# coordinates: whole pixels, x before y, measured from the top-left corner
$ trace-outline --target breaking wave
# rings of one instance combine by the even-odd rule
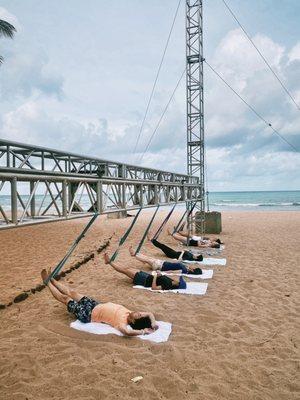
[[[273,203],[269,202],[261,203],[234,203],[229,200],[224,205],[224,201],[220,202],[211,203],[212,206],[217,206],[236,207],[285,207],[300,206],[300,202],[287,202]]]

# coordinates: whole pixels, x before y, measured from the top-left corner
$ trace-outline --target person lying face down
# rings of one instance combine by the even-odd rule
[[[55,280],[56,279],[52,279],[46,284],[55,299],[67,306],[67,310],[83,323],[96,322],[100,322],[108,324],[117,329],[126,336],[133,336],[149,334],[158,329],[154,316],[151,312],[145,312],[131,311],[123,306],[118,304],[110,303],[100,303],[93,299],[83,295]],[[47,270],[43,269],[40,275],[45,283],[48,276]]]
[[[127,276],[132,279],[134,285],[149,287],[153,290],[163,290],[182,289],[186,289],[186,283],[181,276],[177,277],[170,277],[164,276],[159,272],[154,275],[148,273],[137,269],[132,267],[122,267],[114,262],[111,262],[109,256],[105,252],[104,257],[105,264],[110,264],[116,271],[121,273]]]
[[[203,256],[202,254],[198,255],[195,255],[191,252],[186,250],[182,251],[176,251],[164,244],[159,242],[155,239],[150,239],[150,236],[148,236],[148,240],[156,247],[162,250],[166,257],[173,259],[181,260],[186,261],[203,261]]]
[[[158,270],[163,272],[167,272],[183,274],[189,274],[198,275],[202,274],[201,268],[191,265],[186,266],[186,265],[180,262],[171,262],[165,261],[150,257],[140,253],[136,254],[131,246],[129,249],[130,255],[140,261],[147,264],[151,267],[153,271]]]
[[[220,247],[222,243],[220,239],[212,240],[208,238],[204,238],[196,236],[192,236],[190,239],[187,234],[182,232],[178,233],[174,233],[172,234],[168,229],[168,234],[174,238],[176,240],[188,246],[192,246],[202,248],[220,248]]]

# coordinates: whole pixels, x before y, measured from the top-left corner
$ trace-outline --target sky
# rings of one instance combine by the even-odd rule
[[[178,172],[186,173],[186,105],[185,80],[183,79],[147,152],[142,156],[151,135],[185,66],[185,19],[184,0],[181,4],[136,154],[134,149],[149,97],[177,5],[179,0],[0,0],[0,18],[12,23],[18,29],[13,40],[0,38],[0,54],[5,58],[0,70],[0,138],[59,149],[102,158]],[[207,188],[211,191],[278,190],[300,190],[300,155],[272,132],[206,67],[204,73],[205,133],[207,176]],[[204,0],[204,57],[245,99],[291,143],[300,151],[300,113],[247,40],[221,0]],[[300,2],[296,0],[226,0],[256,44],[300,105]]]

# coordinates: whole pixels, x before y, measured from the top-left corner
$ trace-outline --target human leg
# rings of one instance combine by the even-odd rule
[[[176,233],[184,237],[189,237],[189,234],[183,231],[179,231]]]
[[[137,269],[131,268],[122,267],[116,263],[115,262],[111,262],[107,253],[106,254],[105,252],[104,257],[105,264],[108,264],[112,266],[116,271],[126,275],[127,276],[132,279],[133,279],[135,275],[138,271]]]
[[[47,286],[53,297],[60,302],[64,304],[68,304],[69,301],[72,300],[70,296],[61,292],[53,285],[52,281],[47,282]],[[46,269],[43,269],[41,273],[41,275],[44,282],[48,276]]]
[[[175,240],[179,241],[184,244],[187,244],[187,239],[179,234],[177,233],[175,233],[172,235]]]
[[[169,258],[176,259],[180,256],[181,252],[178,252],[169,247],[164,244],[157,241],[158,240],[153,239],[152,242],[154,246],[162,250],[167,257]]]
[[[88,297],[83,296],[61,284],[56,285],[58,282],[52,279],[46,284],[55,299],[61,302],[67,306],[67,310],[83,323],[91,322],[91,318],[92,310],[100,303]],[[48,272],[44,269],[41,273],[41,275],[44,282],[48,276]],[[63,290],[65,292],[61,292],[59,289]]]
[[[133,248],[131,247],[130,246],[129,251],[132,257],[134,257],[138,260],[151,266],[152,267],[155,263],[157,260],[155,258],[144,255],[140,253],[135,254]]]
[[[73,289],[71,289],[65,285],[60,282],[56,281],[55,279],[51,279],[51,282],[54,287],[60,292],[64,295],[65,295],[77,301],[79,301],[84,295],[80,293]],[[48,270],[48,276],[51,272],[51,270]],[[47,278],[47,275],[46,276]]]
[[[62,293],[72,298],[73,300],[78,301],[85,296],[73,289],[71,289],[59,282],[54,279],[51,280],[51,281],[54,286]]]

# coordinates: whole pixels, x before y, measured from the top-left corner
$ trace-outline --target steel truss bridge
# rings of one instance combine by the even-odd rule
[[[136,209],[176,203],[198,202],[202,195],[198,177],[147,168],[70,153],[43,147],[24,144],[0,139],[0,229],[34,223],[88,216],[96,212],[103,214],[119,211],[124,212]]]

